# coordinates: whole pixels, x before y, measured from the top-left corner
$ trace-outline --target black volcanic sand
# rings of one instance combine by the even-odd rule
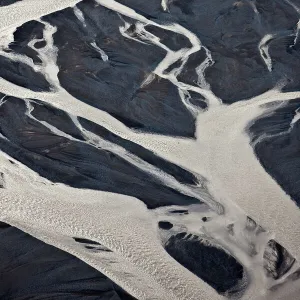
[[[77,6],[83,11],[88,26],[84,29],[70,9],[47,16],[46,20],[59,28],[55,36],[55,44],[60,48],[58,61],[61,69],[59,76],[63,87],[80,99],[115,115],[121,120],[127,119],[128,126],[149,131],[193,136],[193,127],[190,122],[191,117],[179,100],[177,91],[162,80],[160,89],[168,92],[153,96],[153,87],[147,89],[139,88],[146,74],[152,71],[165,53],[156,46],[143,44],[120,37],[118,26],[124,25],[117,14],[100,6],[95,7],[93,1],[84,1]],[[203,44],[211,51],[215,64],[207,69],[206,78],[214,93],[228,104],[245,98],[249,98],[262,93],[273,87],[281,79],[289,79],[285,90],[293,90],[300,87],[299,80],[299,69],[294,65],[300,65],[299,44],[293,45],[299,15],[292,6],[280,0],[263,0],[255,1],[259,15],[256,14],[248,1],[224,0],[183,1],[175,0],[169,3],[169,13],[164,12],[161,7],[161,1],[124,0],[122,3],[134,9],[139,13],[158,23],[179,23],[198,36]],[[173,49],[189,46],[186,38],[149,25],[149,30],[157,35]],[[206,53],[202,50],[191,56],[180,78],[183,82],[194,83],[197,79],[194,68],[204,60]],[[270,54],[273,60],[273,73],[269,72],[258,50],[259,43],[265,35],[278,33],[277,37],[270,43]],[[98,46],[106,52],[110,60],[105,64],[86,43],[95,40]],[[175,119],[181,120],[179,127],[174,123]],[[105,20],[110,19],[109,27]],[[114,111],[117,104],[119,111]]]
[[[19,1],[23,1],[21,0],[0,0],[0,7],[3,6],[5,6],[13,4]]]
[[[195,119],[182,103],[176,87],[167,80],[156,77],[148,85],[142,86],[143,81],[149,76],[165,56],[165,52],[156,46],[144,44],[123,37],[118,29],[125,24],[117,13],[95,4],[93,0],[85,0],[78,4],[86,19],[86,27],[77,19],[71,7],[43,18],[58,28],[53,38],[58,51],[59,79],[63,88],[78,99],[110,114],[132,129],[175,136],[195,137]],[[293,46],[299,14],[283,0],[256,0],[255,4],[259,14],[255,14],[250,1],[222,0],[169,0],[169,12],[163,12],[160,0],[122,0],[120,2],[157,23],[178,23],[197,35],[203,44],[210,50],[215,63],[207,69],[205,77],[213,92],[227,104],[258,95],[268,90],[282,79],[286,84],[283,91],[292,91],[300,88],[300,38]],[[0,149],[49,180],[66,184],[78,188],[85,188],[120,193],[138,198],[150,208],[174,205],[186,206],[200,201],[173,190],[143,170],[138,168],[110,151],[94,147],[85,143],[85,138],[66,113],[37,100],[32,115],[39,120],[47,122],[75,139],[70,139],[56,135],[40,123],[26,116],[25,100],[7,96],[0,108],[0,132],[6,139],[1,138]],[[24,299],[133,299],[107,278],[71,255],[41,242],[13,227],[0,222],[0,299],[9,300]],[[300,105],[300,100],[293,100],[270,115],[264,115],[251,124],[248,130],[253,142],[264,135],[272,135],[255,145],[254,150],[263,167],[300,206],[300,189],[299,122],[290,127],[295,111]],[[169,238],[165,246],[166,251],[181,264],[222,294],[233,295],[242,291],[246,284],[243,267],[234,257],[207,240],[188,233],[179,233]],[[162,170],[184,184],[194,185],[198,182],[195,175],[182,168],[159,157],[150,151],[116,135],[106,129],[83,118],[78,118],[82,127],[98,136],[105,141],[121,146],[146,162]],[[20,86],[36,91],[48,91],[51,87],[42,74],[34,72],[28,65],[0,56],[0,76]],[[281,245],[271,240],[266,248],[264,258],[266,275],[278,280],[291,268],[295,260]],[[14,34],[15,41],[7,50],[28,56],[36,63],[41,63],[37,53],[26,45],[34,38],[41,39],[44,25],[36,21],[30,21],[19,27]],[[148,30],[161,38],[164,43],[174,50],[190,46],[190,42],[181,35],[147,25]],[[206,56],[203,49],[190,57],[178,79],[194,86],[198,78],[194,68],[202,63]],[[269,52],[272,59],[272,72],[269,72],[259,52],[258,44],[267,33],[277,35],[269,44]],[[87,251],[110,251],[97,243],[80,237],[73,237]],[[196,93],[191,93],[191,103],[205,110],[207,106],[204,99]],[[109,60],[103,61],[100,54],[92,46],[93,41],[107,53]],[[158,227],[165,231],[175,228],[170,222],[160,220]],[[184,208],[172,211],[174,215],[189,214]],[[5,188],[5,174],[0,174],[0,188]],[[12,4],[14,0],[0,0],[0,6]],[[135,37],[133,24],[126,33]],[[293,280],[299,277],[299,271],[289,276]],[[43,41],[36,44],[37,49],[46,46]],[[210,222],[210,217],[203,217],[202,222]],[[124,17],[127,22],[134,24],[134,20]],[[250,220],[248,226],[251,230],[254,223]],[[176,61],[171,68],[180,64]],[[233,225],[227,229],[233,232]]]
[[[14,33],[14,42],[9,45],[9,48],[14,51],[13,52],[28,56],[30,58],[32,58],[35,63],[42,63],[42,62],[38,56],[38,53],[34,50],[28,46],[28,43],[34,39],[43,39],[43,33],[44,27],[45,27],[43,23],[36,21],[31,21],[23,24],[22,26],[18,27]]]
[[[50,91],[50,85],[42,74],[34,71],[31,67],[24,63],[17,61],[13,61],[1,55],[0,56],[0,76],[9,81],[17,85],[30,89],[34,91]],[[30,21],[17,28],[14,34],[14,42],[9,44],[9,48],[4,50],[6,52],[11,52],[27,56],[27,57],[32,59],[35,64],[39,64],[42,62],[38,56],[37,52],[29,47],[28,44],[32,39],[43,39],[43,34],[44,24],[37,21]]]
[[[228,291],[228,296],[242,291],[242,285],[241,283],[244,276],[243,266],[234,258],[220,248],[215,246],[210,242],[204,238],[200,238],[192,234],[182,232],[170,237],[165,246],[166,251],[176,260],[186,268],[203,280],[215,289],[218,293],[223,294]]]
[[[43,300],[50,300],[54,299],[63,300],[77,299],[88,300],[132,300],[136,299],[128,294],[108,278],[99,272],[75,257],[63,251],[44,243],[21,231],[4,223],[0,223],[0,297],[1,300],[23,300],[28,299]]]
[[[10,59],[0,55],[0,76],[8,81],[13,83],[19,86],[30,89],[34,91],[50,91],[50,85],[43,75],[40,73],[33,71],[31,67],[21,62],[15,61],[10,60]]]
[[[91,0],[85,0],[78,4],[86,20],[86,27],[77,19],[72,8],[68,8],[43,18],[58,28],[54,36],[54,42],[58,49],[59,78],[62,86],[76,98],[109,113],[129,127],[139,130],[170,135],[195,137],[195,119],[182,103],[176,87],[167,80],[156,78],[149,85],[142,87],[143,82],[165,56],[165,51],[154,45],[140,43],[121,36],[119,29],[124,23],[117,13],[105,8]],[[168,14],[161,9],[161,1],[124,0],[122,3],[134,9],[139,13],[156,22],[169,24],[173,22],[180,24],[198,36],[204,46],[210,50],[215,63],[206,70],[206,80],[211,85],[212,91],[226,103],[230,103],[255,96],[270,89],[280,80],[284,79],[287,83],[284,89],[288,91],[300,88],[299,75],[300,55],[298,42],[293,46],[299,15],[292,6],[280,0],[260,0],[255,2],[259,15],[255,13],[249,1],[221,0],[194,0],[182,2],[178,0],[170,1]],[[38,74],[22,63],[9,62],[0,56],[1,69],[0,76],[19,85],[35,90],[49,90],[49,84]],[[15,52],[25,54],[37,62],[39,61],[35,51],[26,46],[27,41],[35,37],[41,37],[42,24],[35,21],[31,21],[18,28],[15,34],[16,42],[10,46]],[[146,28],[158,37],[173,50],[189,47],[190,43],[186,37],[150,25]],[[197,80],[195,69],[206,57],[203,49],[190,57],[178,80],[194,85]],[[259,52],[258,45],[266,34],[277,35],[269,44],[269,51],[272,58],[273,71],[269,72]],[[192,95],[191,103],[206,109],[206,104],[199,95]],[[93,41],[109,56],[109,61],[103,61],[96,49],[90,45]],[[128,30],[128,34],[134,36],[134,20],[124,17],[132,25]],[[42,47],[43,43],[36,47]]]
[[[167,186],[146,171],[148,167],[143,170],[126,161],[122,157],[104,149],[94,147],[84,142],[80,132],[67,114],[52,107],[48,107],[41,103],[33,104],[35,108],[32,114],[39,120],[48,122],[78,140],[73,140],[54,134],[42,124],[26,116],[26,106],[24,100],[12,97],[6,97],[4,102],[0,108],[0,133],[8,139],[1,139],[0,149],[37,172],[42,176],[54,182],[60,182],[76,188],[84,188],[108,191],[132,196],[141,200],[150,208],[154,208],[169,205],[186,205],[200,203],[200,201],[180,193]],[[120,138],[99,126],[87,121],[82,124],[93,130],[106,141],[111,141],[122,146],[151,164],[155,166],[162,166],[163,170],[189,184],[195,182],[196,178],[188,172],[173,164],[159,158],[149,151]]]
[[[114,252],[112,251],[106,247],[97,242],[83,238],[73,237],[74,240],[79,243],[83,245],[84,245],[85,249],[92,250],[94,251],[92,252],[99,252],[103,251],[108,252]]]
[[[261,164],[266,170],[280,185],[291,197],[296,202],[299,207],[300,205],[300,157],[299,153],[300,149],[300,121],[296,122],[292,128],[291,128],[290,124],[295,114],[295,110],[300,107],[300,99],[290,101],[280,108],[275,110],[272,114],[268,114],[263,116],[258,119],[250,126],[248,131],[254,143],[259,137],[266,135],[270,137],[265,138],[255,145],[254,150]]]
[[[83,127],[89,131],[94,133],[98,136],[111,142],[121,146],[150,164],[155,166],[159,168],[165,172],[171,175],[175,178],[180,182],[187,184],[197,184],[198,182],[197,178],[190,172],[164,159],[157,156],[151,151],[135,143],[128,140],[122,138],[116,135],[104,128],[86,119],[79,118],[80,122]]]
[[[77,98],[95,107],[108,112],[129,127],[145,131],[165,134],[187,136],[194,136],[195,128],[195,119],[183,104],[179,96],[177,88],[171,83],[164,79],[155,78],[153,82],[144,87],[140,87],[144,81],[165,56],[165,51],[156,46],[143,44],[124,37],[120,34],[119,27],[124,25],[124,21],[116,13],[101,6],[95,6],[94,1],[84,1],[78,5],[85,17],[87,26],[83,27],[82,23],[75,16],[71,8],[47,16],[43,19],[58,27],[58,31],[54,35],[54,41],[58,49],[58,63],[60,70],[58,75],[62,86],[71,94]],[[162,35],[168,38],[178,46],[183,38],[177,34],[169,36],[164,30],[160,30]],[[90,45],[93,41],[109,56],[109,61],[103,61],[100,54]],[[133,23],[133,19],[125,18]],[[182,44],[187,45],[185,39]]]
[[[121,2],[142,14],[151,16],[154,21],[176,22],[180,24],[198,36],[204,46],[210,50],[215,64],[207,69],[206,78],[212,87],[212,91],[226,103],[232,103],[245,98],[249,98],[258,95],[274,86],[280,78],[290,80],[285,90],[293,90],[300,87],[299,76],[299,69],[294,66],[300,64],[299,44],[291,48],[296,32],[299,15],[293,7],[281,0],[259,0],[255,1],[259,16],[254,11],[250,5],[251,1],[221,0],[197,0],[183,1],[179,0],[169,1],[169,13],[164,12],[161,7],[161,1],[125,0]],[[258,48],[259,43],[265,35],[279,33],[278,37],[270,43],[270,54],[273,60],[273,72],[270,73],[260,55]],[[190,70],[189,63],[180,80],[191,83],[197,79],[194,69]],[[197,61],[197,57],[201,59],[204,50],[192,55],[190,59]]]
[[[160,221],[158,224],[159,228],[165,230],[169,230],[173,228],[173,224],[167,221]]]
[[[83,238],[78,238],[74,237],[73,239],[77,242],[79,243],[86,244],[100,245],[100,243],[90,240]]]
[[[287,275],[287,279],[282,283],[280,283],[272,287],[271,290],[274,291],[279,290],[277,289],[281,288],[286,285],[289,286],[287,285],[291,282],[295,282],[293,281],[299,280],[300,276],[300,268],[297,269],[297,270],[288,276]]]
[[[270,240],[265,250],[264,257],[264,267],[266,272],[268,276],[273,278],[276,280],[280,278],[288,272],[291,268],[295,262],[295,258],[291,256],[289,252],[282,246],[279,244],[274,240]]]

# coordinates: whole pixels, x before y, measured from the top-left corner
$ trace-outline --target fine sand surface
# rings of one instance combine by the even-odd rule
[[[45,26],[46,49],[39,52],[42,63],[36,71],[43,74],[52,87],[51,92],[36,92],[0,78],[0,92],[5,95],[25,99],[36,99],[65,111],[70,117],[78,131],[86,137],[84,143],[112,151],[137,168],[151,175],[164,185],[199,200],[194,214],[181,221],[175,217],[169,221],[180,222],[194,234],[206,234],[233,255],[244,267],[249,280],[249,286],[238,299],[296,299],[296,283],[287,283],[277,292],[268,291],[269,286],[276,285],[264,275],[262,264],[264,251],[269,239],[276,239],[296,260],[300,260],[300,211],[295,203],[260,164],[253,150],[247,130],[257,118],[275,109],[277,105],[300,97],[300,92],[282,92],[278,85],[263,94],[228,105],[216,96],[205,81],[204,72],[212,59],[209,52],[194,33],[178,24],[160,24],[117,1],[96,0],[98,4],[136,22],[136,42],[147,42],[164,50],[167,54],[152,72],[156,76],[168,80],[177,88],[183,105],[196,118],[196,129],[195,138],[185,138],[146,133],[129,128],[108,113],[87,104],[70,95],[60,84],[58,77],[57,50],[52,38],[57,29],[45,21],[41,21]],[[100,271],[138,299],[169,299],[188,300],[225,299],[211,287],[174,260],[163,248],[157,222],[165,212],[160,208],[151,211],[138,199],[126,195],[86,189],[76,189],[60,183],[53,183],[6,153],[0,152],[0,171],[4,173],[5,188],[0,190],[0,220],[29,233],[39,239],[74,255]],[[77,117],[81,117],[100,125],[121,137],[140,145],[161,157],[205,179],[205,192],[199,188],[181,182],[117,147],[110,147],[81,126]],[[75,5],[80,1],[49,1],[42,4],[41,1],[24,0],[0,9],[1,46],[8,44],[5,33],[13,33],[16,27],[30,20],[39,20],[43,16]],[[177,51],[171,50],[153,35],[147,33],[147,24],[167,31],[179,33],[190,41],[191,46]],[[205,50],[206,62],[197,68],[199,85],[182,83],[178,78],[189,58],[200,49]],[[259,254],[254,258],[242,249],[248,240],[243,230],[248,215],[268,233],[252,238]],[[113,252],[99,256],[82,250],[71,237],[81,237],[98,242]],[[213,211],[220,209],[216,214],[214,221],[203,225],[198,217],[203,215],[196,209],[203,202]],[[204,98],[208,108],[204,112],[189,101],[188,92],[196,93]],[[271,58],[266,45],[271,36],[266,36],[257,47],[268,56],[264,61],[268,70],[272,71]],[[46,122],[35,120],[57,135],[73,140],[74,138]],[[7,58],[30,65],[34,64],[22,56],[8,53]],[[235,224],[236,236],[232,241],[226,228],[231,224]],[[109,61],[110,55],[94,44],[103,61]],[[84,24],[82,12],[75,8],[76,17]],[[179,60],[180,66],[169,72],[169,67]],[[163,11],[168,11],[168,1],[161,1]],[[33,119],[29,106],[27,115]],[[151,76],[144,84],[151,83]]]

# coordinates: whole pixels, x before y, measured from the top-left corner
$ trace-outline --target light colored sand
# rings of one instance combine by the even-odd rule
[[[0,218],[45,241],[76,255],[111,277],[118,283],[140,299],[168,299],[191,300],[222,299],[211,288],[182,267],[167,255],[161,246],[156,231],[157,221],[141,202],[131,197],[94,191],[73,189],[59,184],[53,185],[22,165],[13,166],[7,161],[7,156],[2,154],[0,158],[0,170],[5,174],[8,188],[0,190]],[[222,105],[210,91],[199,86],[193,87],[179,83],[173,73],[164,76],[163,72],[177,59],[187,59],[189,55],[200,49],[201,43],[190,31],[176,25],[159,25],[162,29],[180,32],[190,38],[193,48],[176,52],[167,51],[167,55],[155,71],[157,75],[166,77],[183,91],[191,90],[205,95],[210,105],[208,112],[200,113],[197,120],[197,140],[167,137],[134,132],[109,115],[75,99],[58,85],[55,56],[47,61],[47,54],[41,55],[44,65],[43,73],[56,89],[55,93],[35,93],[0,79],[0,92],[18,97],[36,98],[56,106],[75,116],[81,116],[103,126],[117,134],[149,149],[167,159],[207,178],[210,190],[217,200],[225,206],[226,216],[220,221],[225,226],[233,220],[242,226],[245,215],[251,216],[266,229],[271,231],[273,236],[294,255],[299,258],[300,245],[299,210],[293,202],[264,170],[255,156],[245,131],[249,123],[265,111],[259,106],[278,100],[285,101],[299,97],[300,93],[289,93],[283,94],[274,90],[247,101],[234,104],[230,106]],[[0,11],[0,29],[17,26],[29,20],[38,18],[53,11],[75,4],[80,1],[52,1],[46,4],[39,1],[26,0]],[[80,236],[95,240],[115,251],[121,270],[128,268],[142,277],[140,282],[135,282],[137,278],[124,277],[114,267],[96,260],[70,241],[70,236]],[[216,238],[224,239],[223,243],[233,252],[248,269],[254,282],[243,299],[257,300],[259,292],[251,294],[258,288],[263,288],[260,270],[252,272],[253,264],[236,245],[228,243],[222,230],[212,228],[211,234]],[[119,13],[130,17],[142,23],[140,30],[145,30],[145,24],[157,25],[116,1],[97,0],[98,3]],[[48,49],[51,53],[56,53],[49,34],[47,41]],[[196,220],[189,220],[190,229],[195,228],[199,225]],[[163,47],[155,37],[149,37],[158,47]],[[45,33],[53,32],[53,28],[48,27]],[[205,68],[199,68],[202,77]],[[261,241],[262,246],[267,241]]]
[[[274,35],[270,34],[268,34],[264,36],[259,44],[259,49],[261,56],[267,67],[270,73],[271,71],[272,73],[272,59],[269,53],[269,44],[272,40],[274,37]]]
[[[14,28],[23,24],[27,22],[27,21],[39,19],[40,17],[63,9],[72,6],[76,5],[81,0],[53,0],[49,1],[31,0],[22,0],[11,5],[2,7],[0,9],[0,31],[10,28]]]
[[[159,294],[165,299],[220,299],[212,289],[178,264],[166,253],[160,244],[157,234],[157,225],[143,203],[133,198],[121,195],[96,191],[74,189],[60,184],[53,185],[24,166],[13,165],[1,154],[0,159],[1,170],[6,174],[7,189],[0,189],[0,195],[1,211],[0,216],[1,220],[12,224],[40,238],[44,235],[44,240],[59,247],[65,240],[59,237],[84,237],[99,242],[124,258],[133,269],[138,268],[145,277],[137,284],[137,291],[134,282],[136,278],[130,278],[130,274],[120,273],[117,281],[140,299],[160,299]],[[94,257],[92,265],[109,276],[116,273],[113,265],[111,270],[106,262],[104,269],[100,258],[97,262]],[[89,254],[82,252],[77,253],[76,246],[72,252],[89,263]],[[149,281],[150,286],[153,281],[153,288],[142,284]],[[66,244],[63,248],[70,247],[70,240]]]

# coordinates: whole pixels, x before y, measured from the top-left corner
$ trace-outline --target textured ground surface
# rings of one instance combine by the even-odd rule
[[[4,300],[30,299],[199,300],[213,299],[272,300],[296,300],[299,292],[300,226],[300,67],[300,0],[151,0],[48,0],[0,0],[0,222],[0,298]]]

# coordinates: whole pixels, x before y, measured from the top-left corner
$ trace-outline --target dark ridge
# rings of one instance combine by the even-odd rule
[[[174,51],[177,51],[183,48],[189,48],[192,46],[190,42],[184,35],[170,31],[151,25],[148,25],[144,28],[149,32],[160,38],[160,42],[167,46],[169,48]]]
[[[139,36],[136,32],[136,26],[135,24],[131,24],[127,30],[124,32],[126,33],[131,37],[141,41],[142,42],[150,44],[148,42],[139,37]]]
[[[298,22],[298,14],[296,10],[289,4],[284,1],[276,1],[260,0],[256,2],[256,6],[258,11],[261,15],[262,20],[264,20],[264,25],[271,31],[269,32],[274,32],[289,28],[293,28],[293,25]],[[277,18],[279,21],[276,25],[273,21]],[[295,1],[296,3],[299,1]]]
[[[206,79],[215,94],[228,104],[245,99],[251,98],[273,88],[276,83],[284,78],[290,79],[285,91],[299,90],[300,84],[299,68],[293,67],[300,64],[299,43],[292,49],[290,34],[294,34],[299,18],[297,11],[290,5],[284,1],[277,1],[261,0],[256,3],[260,18],[259,19],[247,1],[233,2],[233,0],[219,0],[187,1],[183,2],[179,0],[169,1],[169,12],[163,12],[160,1],[149,1],[123,0],[122,4],[127,5],[151,19],[164,24],[177,23],[194,33],[200,39],[202,44],[210,50],[215,63],[206,70]],[[110,27],[122,25],[112,11],[106,10],[101,11],[85,1],[80,7],[89,21],[87,28],[88,32],[99,32],[99,42],[103,41],[99,45],[115,55],[116,47],[127,50],[129,44],[132,48],[130,58],[126,60],[122,57],[118,56],[117,62],[127,62],[132,65],[139,61],[137,69],[144,70],[145,65],[155,67],[158,61],[148,63],[149,55],[143,51],[151,53],[161,61],[161,53],[157,46],[147,46],[137,42],[127,40],[122,37],[117,38],[118,31]],[[61,75],[64,79],[63,84],[76,95],[74,79],[71,69],[66,67],[66,59],[72,45],[82,49],[81,43],[73,44],[74,35],[68,27],[77,22],[65,11],[59,15],[54,15],[53,21],[63,33],[57,33],[60,50],[68,43],[70,44],[59,54],[62,67],[63,65],[70,73]],[[286,37],[276,37],[270,44],[270,53],[273,60],[273,72],[269,72],[257,48],[266,32],[287,32]],[[205,57],[204,48],[190,57],[186,67],[178,79],[193,85],[196,79],[195,67],[199,65]],[[155,34],[162,38],[165,43],[175,38],[176,45],[186,45],[176,41],[185,37],[150,26],[146,26]],[[84,95],[77,96],[83,101],[88,101],[97,107],[96,103],[99,99]],[[103,95],[103,99],[109,99],[104,92],[104,88],[94,89],[94,95]],[[73,25],[72,31],[76,31],[77,41],[83,39],[80,29]],[[133,77],[131,73],[127,73],[127,78],[139,86],[141,81]],[[97,14],[101,20],[111,19],[109,30],[108,26],[95,18]],[[180,129],[173,133],[169,128],[164,127],[165,134],[181,134]],[[131,86],[131,96],[123,92],[123,99],[130,99],[135,89]],[[142,120],[147,126],[150,122],[144,115],[134,121]],[[90,62],[81,67],[87,71],[91,71]],[[77,62],[83,60],[72,52],[73,59]],[[103,42],[108,38],[107,31],[111,42],[109,46]],[[145,58],[145,63],[142,68],[140,62],[141,57]],[[109,112],[113,109],[107,105],[105,109]],[[117,88],[111,95],[117,95]],[[103,67],[98,61],[98,69]],[[77,75],[79,84],[82,78]],[[83,89],[89,89],[86,83]],[[168,98],[169,104],[174,103]],[[86,53],[84,60],[88,61]],[[123,71],[129,67],[125,68],[122,64]],[[131,57],[135,55],[135,60]],[[121,74],[117,74],[116,79]]]
[[[131,24],[128,28],[126,32],[128,35],[131,35],[135,33],[136,29],[136,25],[135,24]]]
[[[220,0],[184,1],[177,0],[169,2],[170,13],[177,22],[197,35],[201,41],[211,52],[215,63],[206,70],[206,80],[212,86],[212,91],[226,103],[230,103],[250,98],[270,89],[280,80],[284,77],[295,80],[292,85],[288,85],[287,90],[300,86],[299,71],[292,66],[299,64],[300,59],[299,52],[295,51],[287,55],[286,41],[282,38],[271,43],[270,51],[272,59],[276,62],[272,73],[269,72],[260,56],[257,46],[267,32],[279,32],[286,31],[296,28],[299,17],[295,9],[284,1],[272,1],[264,0],[256,1],[260,17],[259,19],[247,1],[237,1],[233,4],[232,0],[218,1]],[[205,12],[202,11],[205,6]]]
[[[300,208],[300,158],[299,154],[300,144],[300,121],[296,122],[292,128],[291,123],[295,115],[295,111],[300,107],[300,100],[296,99],[287,103],[282,107],[275,109],[272,113],[263,115],[259,118],[249,127],[248,131],[252,141],[254,142],[258,140],[261,136],[265,135],[270,136],[263,139],[258,143],[255,144],[254,149],[255,153],[261,164],[265,169],[277,182],[282,188],[296,203]]]
[[[28,22],[27,22],[18,27],[14,33],[14,42],[20,45],[21,46],[25,46],[33,39],[42,39],[43,37],[44,24],[38,21],[33,20]]]
[[[73,238],[76,242],[88,244],[101,245],[100,243],[87,239],[83,238],[79,238],[73,237]]]
[[[134,129],[143,129],[145,127],[144,124],[140,123],[137,121],[132,120],[124,116],[119,115],[116,113],[110,113],[110,115],[111,115],[118,120],[128,127]]]
[[[3,172],[0,172],[0,188],[5,188],[6,184],[5,183],[5,176]]]
[[[191,9],[189,5],[186,5],[186,3],[182,3],[182,1],[178,0],[174,0],[169,4],[176,6],[174,7],[178,7],[181,11],[184,14],[189,16],[193,16],[194,14],[193,10]],[[189,2],[191,3],[195,1],[196,0],[190,0]]]
[[[135,298],[129,294],[124,290],[112,281],[112,285],[114,289],[118,296],[119,296],[120,300],[139,300]]]
[[[34,46],[36,49],[44,48],[46,45],[47,44],[46,41],[39,41],[35,43]]]
[[[128,140],[122,138],[109,131],[103,127],[92,122],[86,119],[79,117],[78,119],[83,127],[84,128],[107,140],[123,147],[130,152],[134,154],[142,159],[147,162],[161,169],[165,172],[175,177],[179,181],[183,183],[190,184],[198,184],[198,179],[193,174],[177,165],[174,164],[156,155],[152,152],[145,148]]]
[[[294,116],[296,110],[300,105],[300,99],[295,99],[297,100],[292,100],[287,103],[283,106],[278,108],[274,108],[270,107],[271,111],[266,113],[255,120],[253,122],[249,127],[248,131],[251,137],[252,142],[254,142],[261,136],[265,134],[272,135],[277,135],[288,130],[290,128],[290,124]]]
[[[30,89],[34,91],[50,91],[50,85],[42,74],[34,71],[31,67],[23,63],[11,60],[5,57],[0,56],[0,66],[1,64],[0,73],[0,77],[2,77],[6,80],[15,84],[22,87]]]
[[[90,250],[97,249],[95,247],[89,246],[85,246],[86,249]]]
[[[146,86],[142,86],[143,82],[153,71],[165,56],[165,51],[156,45],[143,44],[124,37],[120,34],[119,27],[124,25],[124,21],[114,12],[101,6],[95,6],[92,1],[84,1],[79,6],[86,18],[86,28],[78,21],[72,9],[67,9],[49,15],[43,18],[59,29],[54,35],[54,41],[59,50],[57,60],[60,70],[58,76],[62,87],[79,100],[110,114],[130,128],[152,133],[176,136],[195,137],[195,119],[182,102],[178,93],[178,89],[168,80],[156,78]],[[94,42],[108,55],[109,61],[103,61],[100,56],[90,44]],[[106,19],[110,20],[108,27]]]
[[[136,300],[104,275],[79,259],[57,248],[42,242],[14,227],[9,226],[4,223],[0,223],[0,297],[1,300],[31,299],[40,300],[80,300],[84,299],[93,300]]]
[[[97,148],[85,143],[68,139],[62,136],[58,136],[54,134],[46,127],[39,122],[30,118],[25,114],[26,108],[24,101],[13,97],[8,97],[0,108],[0,131],[8,139],[2,139],[0,145],[0,149],[32,169],[42,176],[53,182],[58,182],[66,184],[73,187],[99,190],[112,192],[132,196],[141,200],[151,209],[163,206],[178,205],[187,205],[199,203],[198,199],[187,196],[163,184],[160,180],[114,153],[101,148]],[[17,121],[11,123],[12,119]]]
[[[181,59],[178,59],[178,60],[171,64],[164,72],[164,74],[167,74],[173,70],[173,69],[178,68],[183,64],[181,63],[183,63]]]
[[[211,242],[210,242],[204,238],[193,239],[191,235],[187,235],[187,233],[180,233],[171,237],[167,242],[165,246],[166,251],[176,260],[186,268],[214,288],[218,293],[223,294],[228,293],[228,295],[234,294],[236,292],[241,292],[240,283],[244,276],[243,267],[236,259],[218,247],[211,245]]]
[[[190,100],[191,104],[192,104],[199,107],[204,110],[208,108],[208,105],[203,98],[199,95],[199,97],[192,97]]]
[[[178,214],[188,214],[189,213],[188,210],[172,210],[170,211],[169,212],[169,213]]]
[[[109,249],[105,247],[97,247],[89,246],[85,246],[86,249],[91,250],[98,252],[114,252]]]
[[[28,44],[31,40],[36,39],[42,39],[43,37],[44,24],[41,23],[37,21],[32,20],[32,21],[27,22],[22,25],[18,27],[14,33],[14,42],[9,45],[9,48],[14,51],[13,52],[27,56],[33,59],[34,63],[40,63],[42,62],[40,58],[38,57],[38,53],[33,49],[28,46]]]
[[[179,81],[195,86],[197,86],[198,76],[196,72],[196,68],[207,58],[206,53],[204,49],[201,49],[201,50],[194,53],[190,55],[188,60],[183,68],[182,72],[179,74],[178,79]],[[200,95],[194,92],[190,92],[191,94],[195,94],[199,97]],[[208,70],[207,68],[206,71]]]
[[[265,250],[264,255],[264,267],[267,274],[269,276],[275,279],[276,280],[280,278],[284,275],[291,269],[295,262],[295,258],[291,256],[289,252],[282,246],[279,244],[274,240],[270,240]]]
[[[166,230],[171,230],[169,229],[173,228],[173,224],[167,221],[161,221],[158,223],[159,227],[160,228]]]
[[[248,216],[247,216],[245,228],[246,231],[254,232],[255,230],[255,234],[258,235],[265,232],[267,231],[259,225],[258,226],[257,222]]]
[[[189,91],[190,97],[191,95],[190,103],[198,107],[199,107],[204,110],[208,108],[208,105],[204,97],[201,95],[192,91]]]
[[[19,1],[22,1],[20,0],[0,0],[0,7],[3,6],[7,6],[15,3]]]
[[[83,118],[78,117],[80,124],[86,129],[106,140],[121,146],[130,152],[131,152],[145,161],[161,169],[167,173],[175,177],[180,182],[188,184],[198,184],[198,179],[192,173],[166,160],[161,158],[145,148],[128,140],[121,138],[103,127]],[[75,125],[67,113],[41,101],[35,100],[32,104],[34,108],[32,115],[41,121],[45,121],[64,132],[80,140],[85,140],[81,132]]]
[[[156,6],[155,3],[156,5],[155,1],[149,5],[149,4],[144,5],[143,1],[138,0],[123,0],[122,3],[124,5],[132,9],[137,13],[141,15],[150,20],[155,20],[156,18],[154,14],[152,12],[153,6]],[[146,10],[145,8],[146,6]]]
[[[47,151],[48,146],[41,148],[37,142],[31,143],[35,150],[28,150],[9,143],[5,140],[1,141],[0,149],[29,167],[44,177],[54,182],[60,182],[76,188],[83,188],[100,190],[129,195],[137,198],[144,202],[150,210],[161,206],[180,205],[187,205],[199,203],[199,200],[182,194],[157,182],[150,177],[113,154],[106,151],[96,151],[91,147],[86,149],[80,145],[71,143],[71,149],[78,149],[84,156],[79,157],[79,153],[70,152],[66,149],[62,152],[59,145],[70,144],[65,140],[57,141],[58,149],[53,144],[53,150],[45,156],[40,153]],[[37,135],[37,139],[42,137]]]
[[[252,231],[257,228],[257,224],[253,219],[248,216],[247,215],[246,228],[246,229]]]
[[[0,229],[7,228],[11,227],[10,226],[10,225],[3,222],[0,222]]]
[[[33,100],[31,103],[34,108],[31,114],[38,120],[45,121],[50,124],[62,131],[79,140],[85,141],[79,128],[77,128],[69,115],[64,111],[39,100]]]

